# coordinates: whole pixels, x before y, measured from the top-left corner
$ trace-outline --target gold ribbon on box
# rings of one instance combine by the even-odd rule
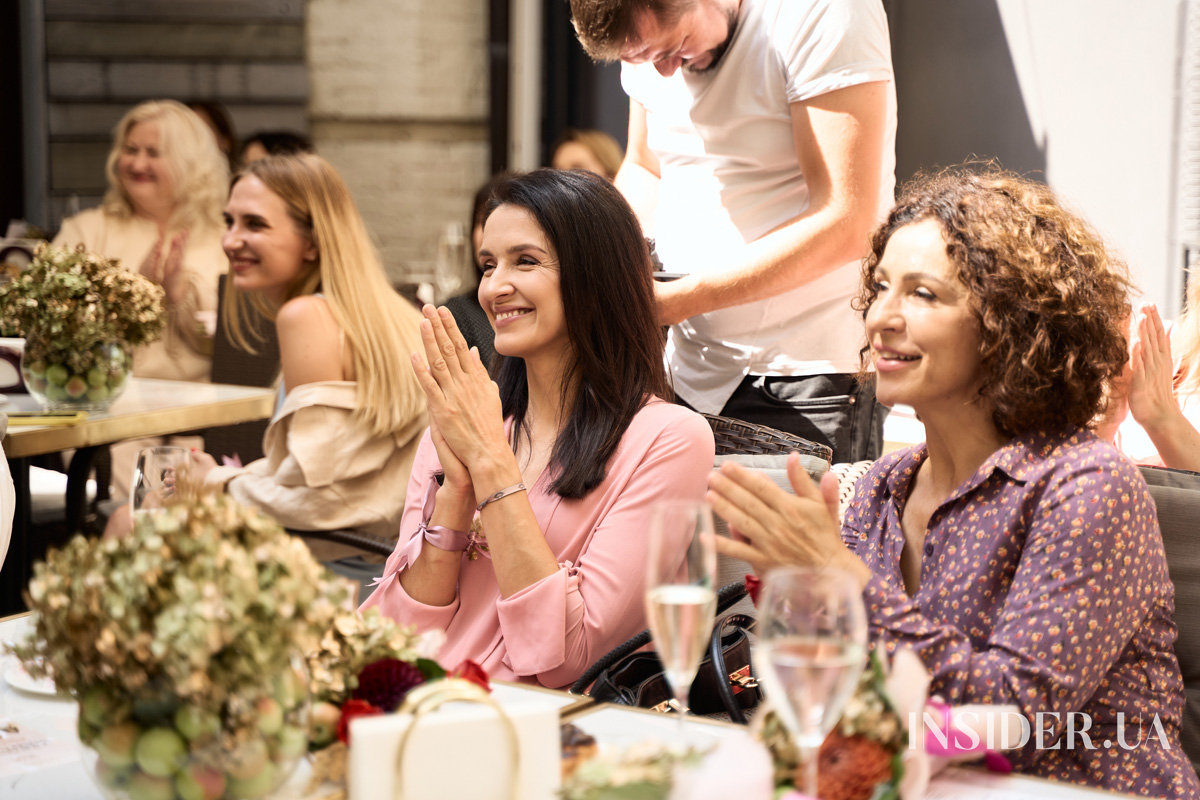
[[[403,767],[406,750],[411,735],[423,716],[450,702],[470,702],[487,706],[495,711],[502,724],[508,739],[511,755],[509,797],[515,800],[518,796],[520,754],[518,734],[511,719],[487,691],[476,684],[466,680],[454,678],[448,678],[424,684],[411,690],[396,713],[411,715],[412,719],[402,735],[397,749],[395,795],[396,800],[403,800],[404,790]]]

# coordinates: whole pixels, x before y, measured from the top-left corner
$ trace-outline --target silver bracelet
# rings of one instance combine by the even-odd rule
[[[524,483],[519,483],[500,490],[487,497],[476,506],[476,511],[481,512],[487,505],[517,492],[528,490]]]

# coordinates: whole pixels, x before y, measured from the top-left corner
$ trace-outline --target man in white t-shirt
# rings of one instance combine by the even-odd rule
[[[638,213],[667,271],[687,274],[678,280],[656,284],[660,319],[672,326],[669,356],[677,395],[692,407],[779,428],[834,447],[837,462],[877,457],[882,443],[882,416],[871,389],[854,381],[864,340],[861,317],[851,306],[869,233],[892,205],[894,184],[895,97],[887,22],[880,0],[571,0],[575,27],[585,48],[595,59],[623,61],[622,82],[631,100],[628,151],[616,182]]]

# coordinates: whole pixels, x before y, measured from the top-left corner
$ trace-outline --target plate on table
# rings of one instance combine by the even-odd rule
[[[17,664],[9,667],[3,674],[4,679],[11,687],[27,693],[48,696],[55,696],[59,694],[54,681],[48,678],[35,678],[28,674],[21,665]]]

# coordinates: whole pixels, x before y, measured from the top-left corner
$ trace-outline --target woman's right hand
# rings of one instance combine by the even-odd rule
[[[787,461],[787,473],[795,494],[789,494],[778,487],[766,475],[732,462],[724,463],[709,475],[707,498],[714,512],[726,520],[735,539],[718,539],[718,552],[749,562],[760,576],[776,566],[835,567],[851,572],[865,587],[871,572],[842,542],[838,520],[838,481],[832,473],[826,473],[819,486],[814,484],[801,464],[798,454],[792,452]]]
[[[1131,326],[1132,335],[1128,391],[1128,407],[1135,420],[1149,431],[1179,413],[1173,387],[1174,367],[1168,336],[1155,306],[1151,304],[1140,308]]]

